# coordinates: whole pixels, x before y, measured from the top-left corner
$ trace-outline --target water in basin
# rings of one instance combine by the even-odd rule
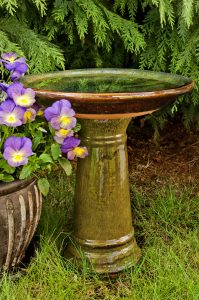
[[[68,74],[60,72],[52,74],[44,79],[36,78],[39,80],[32,80],[31,85],[32,88],[64,92],[70,92],[93,93],[110,93],[139,92],[147,92],[158,91],[180,87],[188,83],[188,80],[181,76],[169,74],[167,77],[165,73],[146,72],[137,70],[137,72],[115,73],[117,74],[98,72],[89,74],[78,71],[74,74],[73,72]]]

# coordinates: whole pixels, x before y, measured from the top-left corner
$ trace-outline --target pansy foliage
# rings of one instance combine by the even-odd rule
[[[46,196],[49,186],[46,176],[52,170],[60,165],[65,171],[67,175],[70,175],[71,169],[70,161],[76,157],[83,158],[88,155],[87,148],[80,146],[80,140],[75,136],[80,127],[75,118],[75,111],[72,109],[71,104],[67,99],[61,99],[55,102],[49,107],[45,109],[36,102],[35,93],[31,88],[26,88],[18,81],[26,72],[28,68],[25,58],[17,58],[17,54],[11,52],[2,54],[0,61],[3,65],[10,73],[9,83],[1,82],[0,85],[0,172],[0,181],[6,182],[33,177],[39,178],[38,185],[42,193]]]

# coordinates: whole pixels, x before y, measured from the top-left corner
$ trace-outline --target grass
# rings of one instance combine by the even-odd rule
[[[105,278],[89,271],[84,260],[83,265],[83,270],[79,271],[72,261],[63,258],[60,254],[62,247],[66,242],[71,230],[72,224],[71,216],[74,179],[66,180],[61,172],[55,178],[51,178],[51,182],[54,189],[44,201],[44,205],[42,217],[38,231],[40,235],[40,245],[35,256],[25,271],[14,275],[3,274],[0,285],[0,300],[48,300],[85,300],[89,299],[116,300],[124,299],[133,300],[183,300],[199,300],[199,294],[199,210],[198,206],[199,198],[192,187],[169,186],[159,189],[152,186],[150,195],[140,189],[138,190],[132,185],[131,189],[133,214],[137,240],[142,250],[143,255],[141,261],[133,268],[127,270],[114,278]]]

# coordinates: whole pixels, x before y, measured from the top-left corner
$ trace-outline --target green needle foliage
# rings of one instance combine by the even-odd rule
[[[198,16],[199,10],[199,0],[193,0],[74,0],[0,0],[0,52],[16,51],[20,55],[24,54],[28,59],[31,73],[45,72],[65,68],[112,67],[129,67],[176,73],[188,76],[195,80],[195,89],[191,96],[180,98],[174,107],[163,114],[153,118],[157,124],[160,118],[164,119],[178,110],[182,111],[185,124],[189,126],[190,122],[198,119],[199,96],[198,98],[199,76],[199,20]]]

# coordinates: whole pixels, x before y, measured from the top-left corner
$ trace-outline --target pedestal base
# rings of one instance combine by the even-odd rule
[[[95,248],[83,246],[78,243],[76,244],[70,244],[67,249],[68,255],[74,258],[78,265],[81,266],[82,264],[82,260],[85,259],[89,262],[90,266],[95,272],[103,274],[106,273],[116,273],[125,269],[133,266],[137,263],[140,258],[141,254],[140,248],[137,245],[135,239],[134,239],[129,242],[122,245],[115,246],[109,247],[95,247]]]
[[[81,120],[82,129],[81,135],[82,144],[88,146],[89,156],[84,159],[80,159],[77,166],[74,213],[74,220],[73,237],[74,245],[71,244],[68,248],[70,255],[73,255],[78,262],[83,256],[89,261],[96,272],[101,273],[114,273],[133,265],[137,262],[141,254],[134,237],[134,231],[132,225],[132,219],[130,202],[128,168],[128,161],[126,145],[126,130],[129,123],[130,119],[118,119],[114,120]]]

